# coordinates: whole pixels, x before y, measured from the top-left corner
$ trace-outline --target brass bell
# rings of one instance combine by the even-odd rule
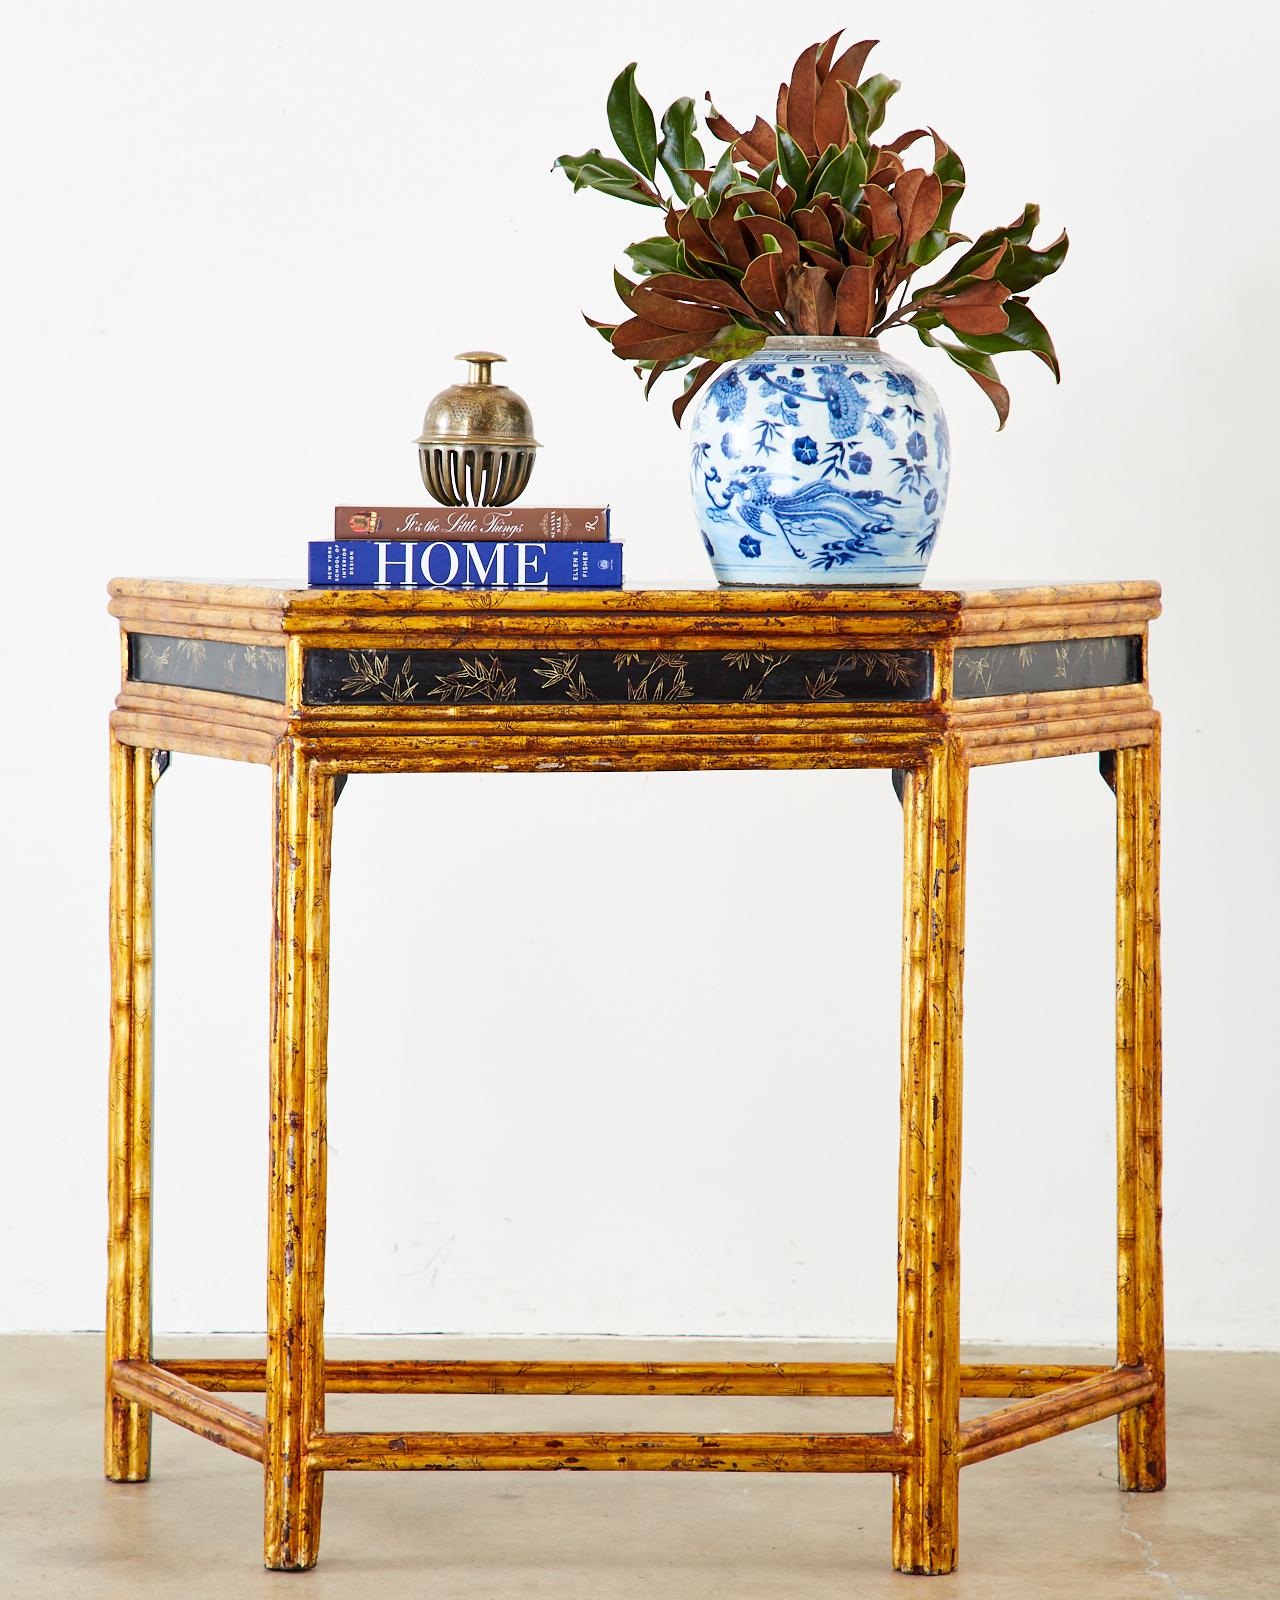
[[[418,445],[421,476],[430,495],[442,505],[506,505],[515,500],[528,484],[538,443],[534,437],[531,413],[526,402],[509,388],[492,382],[492,365],[506,357],[490,351],[467,351],[455,358],[469,363],[467,381],[446,388],[428,404]]]

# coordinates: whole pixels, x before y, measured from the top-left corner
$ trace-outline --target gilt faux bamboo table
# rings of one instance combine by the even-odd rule
[[[123,635],[123,684],[111,718],[112,966],[106,1476],[120,1482],[148,1478],[151,1416],[161,1415],[264,1466],[266,1566],[305,1569],[317,1560],[324,1473],[352,1469],[670,1469],[887,1473],[893,1476],[893,1565],[906,1572],[946,1573],[956,1565],[958,1468],[1116,1414],[1122,1489],[1159,1490],[1165,1476],[1160,1200],[1160,1045],[1158,873],[1159,722],[1147,688],[1147,623],[1159,613],[1158,585],[1138,582],[996,589],[526,592],[315,591],[171,581],[118,580],[110,590]],[[893,1364],[325,1361],[323,1353],[329,877],[334,802],[350,773],[886,768],[901,797],[905,829],[897,1345]],[[959,1358],[958,1261],[965,826],[969,770],[988,764],[1096,752],[1117,803],[1118,1338],[1115,1367],[973,1366]],[[274,923],[270,1044],[267,1335],[265,1360],[154,1360],[151,1347],[152,789],[173,751],[269,764],[274,774]],[[753,1434],[328,1432],[325,1393],[892,1395],[890,1432]],[[962,1423],[961,1396],[1014,1402]],[[222,1398],[234,1391],[265,1393],[264,1416]]]

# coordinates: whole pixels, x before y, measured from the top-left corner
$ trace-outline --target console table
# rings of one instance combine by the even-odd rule
[[[1147,623],[1159,613],[1159,586],[1143,582],[1012,588],[498,592],[334,591],[129,579],[111,583],[111,610],[123,629],[123,684],[111,718],[112,964],[106,1476],[127,1483],[148,1478],[151,1416],[161,1415],[264,1466],[266,1566],[292,1570],[316,1563],[325,1472],[370,1469],[655,1469],[889,1473],[893,1480],[893,1564],[905,1573],[946,1573],[956,1565],[958,1469],[1102,1418],[1118,1415],[1120,1487],[1154,1491],[1165,1484],[1162,1288],[1160,1251],[1159,724],[1147,687]],[[897,1343],[893,1364],[325,1361],[323,1352],[329,876],[334,805],[350,773],[597,770],[885,768],[901,798],[905,831]],[[972,767],[1095,751],[1117,802],[1118,1333],[1114,1367],[962,1363],[958,1321],[962,970],[967,786]],[[271,956],[267,1340],[265,1360],[154,1360],[151,1352],[152,792],[173,751],[270,764],[274,778],[274,935]],[[893,1396],[888,1432],[755,1434],[332,1432],[325,1428],[325,1392]],[[962,1395],[1011,1402],[962,1423]],[[265,1393],[262,1416],[223,1397],[236,1391]]]

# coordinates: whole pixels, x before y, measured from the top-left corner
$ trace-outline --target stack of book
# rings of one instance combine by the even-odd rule
[[[555,589],[580,587],[617,588],[622,582],[622,547],[611,541],[609,508],[542,508],[513,506],[444,508],[336,507],[334,539],[309,543],[308,583],[314,587]]]

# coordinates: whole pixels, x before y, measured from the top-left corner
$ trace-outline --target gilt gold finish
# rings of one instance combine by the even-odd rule
[[[111,610],[133,642],[112,719],[112,980],[106,1470],[118,1482],[148,1477],[150,1417],[159,1414],[264,1466],[266,1565],[305,1569],[317,1560],[325,1472],[422,1469],[882,1472],[893,1476],[893,1564],[903,1572],[946,1573],[956,1566],[959,1469],[1106,1417],[1119,1418],[1118,1479],[1124,1490],[1159,1490],[1166,1479],[1160,1221],[1159,724],[1146,683],[1147,624],[1159,613],[1158,587],[1147,583],[930,591],[342,592],[124,579],[113,584]],[[329,882],[335,794],[349,773],[829,768],[892,769],[902,799],[904,831],[897,1345],[893,1363],[325,1361],[323,1339]],[[958,1319],[965,853],[970,774],[986,765],[1096,752],[1116,798],[1118,1326],[1116,1366],[975,1365],[961,1361]],[[275,869],[270,1083],[267,1349],[263,1360],[154,1359],[150,1345],[151,827],[154,784],[170,751],[256,762],[273,768]],[[888,1429],[870,1433],[330,1432],[325,1426],[325,1393],[876,1395],[893,1399]],[[663,698],[602,703],[616,667],[634,688],[664,682]],[[962,1422],[961,1397],[1009,1402]],[[221,1396],[265,1392],[261,1416]],[[336,702],[319,666],[337,653]],[[543,667],[531,675],[516,660],[531,651]],[[796,699],[767,700],[781,681]]]
[[[454,507],[465,504],[502,506],[513,502],[528,484],[538,444],[533,435],[532,415],[526,402],[509,388],[492,382],[492,366],[506,357],[490,351],[467,351],[455,358],[468,363],[467,381],[449,386],[434,398],[428,406],[418,443],[420,468],[426,489],[440,503]]]

